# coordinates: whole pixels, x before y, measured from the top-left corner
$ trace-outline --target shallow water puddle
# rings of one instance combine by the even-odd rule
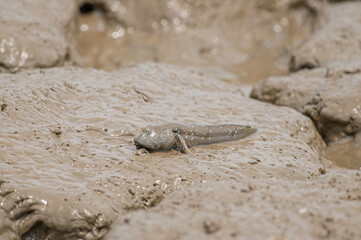
[[[327,152],[328,158],[338,166],[345,168],[354,169],[361,169],[361,147],[353,143],[336,143],[338,144],[334,144],[330,145],[327,149]]]

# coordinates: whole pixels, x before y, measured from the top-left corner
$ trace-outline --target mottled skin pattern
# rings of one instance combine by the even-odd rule
[[[257,129],[244,125],[229,124],[215,125],[185,125],[173,123],[169,123],[163,125],[146,127],[142,129],[142,133],[134,138],[134,142],[137,148],[144,148],[151,151],[162,150],[168,150],[177,147],[182,153],[190,153],[188,148],[199,145],[218,143],[228,141],[234,141],[245,137],[257,131]]]

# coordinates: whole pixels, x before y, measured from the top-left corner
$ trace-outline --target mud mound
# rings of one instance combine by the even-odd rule
[[[193,185],[224,180],[241,181],[254,178],[279,179],[308,179],[323,173],[322,158],[323,142],[309,119],[294,110],[270,105],[243,97],[241,90],[211,77],[196,69],[175,67],[170,65],[149,63],[112,73],[96,70],[73,68],[58,68],[0,75],[0,80],[4,86],[1,91],[3,109],[1,113],[1,160],[0,175],[4,185],[1,196],[4,229],[3,236],[9,239],[44,232],[53,237],[63,235],[68,239],[75,238],[96,239],[103,236],[116,216],[141,208],[155,207],[169,194]],[[257,133],[241,141],[191,148],[193,155],[184,155],[175,151],[136,155],[132,140],[140,127],[174,121],[182,123],[235,123],[251,125],[259,129]]]

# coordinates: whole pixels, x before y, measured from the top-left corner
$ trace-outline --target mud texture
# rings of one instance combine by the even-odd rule
[[[253,90],[251,95],[253,98],[283,106],[289,106],[301,112],[312,119],[320,133],[328,145],[328,155],[339,166],[356,169],[361,168],[361,72],[361,68],[358,62],[335,63],[326,68],[321,68],[310,70],[303,70],[286,77],[272,77],[259,83]]]
[[[314,180],[288,182],[276,180],[250,179],[239,182],[235,181],[208,183],[190,188],[183,191],[172,194],[156,208],[123,216],[114,224],[114,228],[107,237],[106,240],[127,239],[261,239],[293,239],[297,240],[308,239],[361,239],[359,211],[361,211],[361,192],[359,187],[347,185],[351,182],[361,183],[361,173],[335,171]],[[340,226],[346,222],[346,226]]]
[[[361,19],[360,17],[361,1],[352,1],[339,4],[329,4],[320,14],[315,32],[301,47],[293,51],[290,66],[290,71],[296,71],[300,69],[307,68],[323,67],[333,62],[344,62],[361,61]]]
[[[302,43],[311,33],[317,16],[322,9],[322,1],[269,1],[259,0],[249,1],[245,0],[179,1],[153,1],[141,0],[135,1],[99,0],[87,5],[93,11],[85,13],[79,16],[78,50],[84,61],[84,66],[110,70],[115,70],[138,62],[149,61],[164,62],[181,65],[190,65],[202,67],[213,72],[218,68],[223,68],[237,75],[227,80],[237,84],[242,83],[251,84],[272,75],[287,74],[290,50]]]
[[[197,1],[95,0],[38,1],[20,0],[1,4],[0,12],[0,240],[115,239],[360,239],[361,182],[360,86],[361,78],[359,2],[346,2],[334,5],[318,0],[251,1],[226,0]],[[258,128],[257,132],[242,140],[190,148],[193,154],[186,155],[176,151],[162,151],[150,153],[135,148],[133,140],[142,127],[170,122],[185,124],[242,124]],[[289,67],[296,72],[284,77],[269,77],[273,75],[287,75]],[[252,90],[250,85],[267,78]],[[83,64],[88,68],[69,66]],[[251,91],[256,100],[248,97]]]
[[[58,1],[56,0],[39,0],[35,1],[29,0],[19,0],[15,1],[8,1],[2,2],[0,10],[0,72],[16,72],[22,69],[42,68],[47,67],[61,66],[65,64],[80,64],[81,62],[75,49],[75,39],[77,28],[75,20],[77,15],[77,8],[75,2],[71,0]]]
[[[289,106],[310,117],[325,140],[330,146],[330,156],[341,166],[357,169],[361,167],[361,77],[360,41],[361,32],[359,12],[361,8],[360,2],[350,2],[329,6],[325,12],[329,20],[302,46],[295,52],[291,62],[296,70],[306,67],[316,69],[310,70],[303,70],[285,77],[271,77],[259,83],[253,90],[251,95],[253,98],[283,106]],[[318,64],[310,63],[313,61]]]
[[[344,65],[344,69],[339,64],[337,67],[323,68],[312,70],[304,70],[286,77],[272,77],[258,84],[253,90],[251,97],[283,106],[289,106],[303,113],[311,118],[315,123],[320,132],[325,138],[326,142],[330,143],[347,138],[353,138],[360,143],[361,123],[361,67],[351,70],[346,69],[348,65]]]
[[[321,174],[324,167],[321,163],[324,144],[310,120],[293,109],[280,107],[243,97],[241,90],[194,69],[174,67],[170,65],[149,63],[111,73],[91,69],[61,68],[28,71],[15,74],[0,74],[0,80],[4,86],[1,90],[2,101],[7,107],[1,113],[1,160],[0,175],[4,186],[12,186],[2,190],[1,211],[3,216],[1,238],[14,239],[25,234],[36,225],[46,227],[49,237],[55,239],[61,235],[69,239],[83,238],[96,239],[102,237],[116,216],[138,209],[146,209],[157,205],[169,194],[193,185],[224,180],[237,181],[256,178],[292,180],[313,178]],[[241,141],[192,148],[193,155],[188,156],[175,151],[146,154],[136,151],[132,140],[140,128],[151,123],[160,124],[165,122],[196,123],[202,124],[235,123],[250,125],[258,128],[257,133]]]

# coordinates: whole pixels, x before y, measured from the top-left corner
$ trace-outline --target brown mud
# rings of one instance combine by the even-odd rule
[[[287,73],[287,62],[289,58],[291,49],[298,45],[310,35],[318,8],[318,4],[305,3],[306,6],[292,4],[288,1],[277,1],[273,2],[261,1],[217,1],[208,2],[200,1],[144,1],[140,4],[134,6],[130,1],[118,2],[107,1],[95,4],[91,12],[79,16],[78,51],[84,60],[84,66],[108,70],[114,70],[139,62],[148,61],[165,62],[180,65],[195,65],[215,72],[220,68],[234,74],[233,79],[226,79],[236,84],[252,84],[271,75],[283,75]],[[145,11],[139,11],[140,6]],[[310,12],[307,8],[315,9]]]
[[[260,82],[253,90],[251,97],[279,105],[291,107],[311,118],[328,145],[329,156],[337,165],[348,168],[360,169],[361,164],[361,57],[360,47],[361,43],[361,19],[358,14],[361,7],[361,2],[349,2],[347,3],[327,6],[326,11],[319,21],[319,30],[300,47],[293,52],[290,63],[290,69],[297,72],[284,77],[271,77]]]
[[[360,4],[355,2],[332,4],[317,0],[299,1],[217,1],[126,1],[110,0],[80,1],[42,1],[36,5],[33,1],[19,0],[0,9],[0,239],[40,240],[45,239],[360,239],[361,184],[360,159],[360,95],[361,83],[359,58],[349,53],[359,51],[353,40],[360,38],[358,15],[353,13],[361,10]],[[137,151],[132,140],[142,126],[162,124],[167,122],[190,124],[244,124],[257,128],[258,132],[239,141],[193,147],[189,156],[175,151],[153,152]],[[334,46],[356,48],[343,51]]]

